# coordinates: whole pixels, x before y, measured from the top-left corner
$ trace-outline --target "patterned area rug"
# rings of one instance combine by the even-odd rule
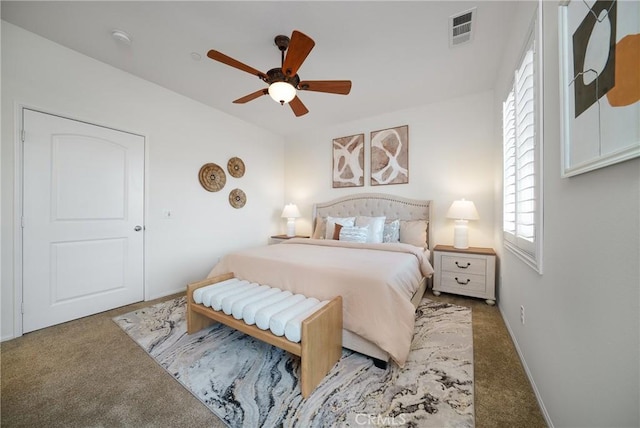
[[[186,332],[185,301],[182,297],[114,318],[115,322],[161,365],[226,424],[232,427],[310,427],[349,426],[474,427],[473,389],[473,354],[471,312],[469,308],[423,299],[416,313],[417,318],[411,352],[404,369],[391,362],[386,370],[375,368],[371,359],[360,354],[344,349],[340,360],[323,381],[306,400],[302,398],[299,387],[299,358],[219,324],[189,336]]]

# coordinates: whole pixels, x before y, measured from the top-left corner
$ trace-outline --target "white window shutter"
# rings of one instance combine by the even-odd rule
[[[539,127],[537,111],[538,80],[536,55],[533,33],[519,66],[515,71],[513,85],[503,104],[503,233],[505,245],[534,267],[540,266],[539,259],[540,210],[541,202],[538,198],[540,194],[540,171],[538,147],[538,131]]]
[[[503,153],[504,159],[503,196],[504,200],[503,225],[506,239],[513,242],[516,234],[516,148],[515,121],[515,106],[514,93],[512,90],[503,104]]]

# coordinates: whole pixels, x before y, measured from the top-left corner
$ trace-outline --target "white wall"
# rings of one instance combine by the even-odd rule
[[[558,427],[640,427],[640,394],[640,159],[633,160],[566,179],[560,178],[560,130],[557,2],[542,2],[544,31],[544,160],[544,273],[540,276],[502,246],[500,238],[495,241],[501,260],[502,282],[499,288],[499,305],[543,405],[550,425]],[[496,86],[496,123],[502,122],[497,107],[505,94],[502,90],[509,82],[533,12],[531,5],[524,4],[515,27],[519,29],[505,55],[501,74]],[[496,237],[500,237],[501,217],[498,204],[495,223]],[[520,304],[525,307],[526,323],[520,324]],[[499,141],[494,151],[501,152]],[[495,201],[502,201],[500,191]]]
[[[469,221],[469,241],[471,246],[491,247],[493,243],[494,203],[494,171],[496,167],[493,121],[494,110],[492,90],[477,94],[333,126],[287,139],[285,159],[286,167],[285,200],[297,203],[303,216],[297,223],[297,232],[310,234],[312,204],[354,193],[369,192],[379,192],[420,199],[433,199],[432,244],[453,244],[453,220],[446,218],[446,213],[453,200],[463,198],[474,201],[480,216],[480,221]],[[402,125],[409,125],[409,183],[383,186],[371,186],[368,178],[370,162],[370,132]],[[332,139],[360,133],[365,133],[365,187],[332,189]]]
[[[145,262],[146,298],[151,299],[183,290],[188,281],[204,278],[218,257],[232,249],[266,243],[269,235],[278,232],[282,222],[279,216],[284,202],[283,143],[282,138],[252,125],[58,45],[3,21],[2,30],[2,239],[1,335],[5,340],[14,334],[14,286],[20,286],[14,282],[14,242],[16,209],[14,205],[16,128],[16,107],[19,103],[65,116],[146,135],[146,203]],[[245,176],[239,179],[228,176],[225,188],[217,193],[208,193],[199,185],[198,172],[203,163],[214,162],[226,168],[227,159],[234,156],[242,157],[247,168]],[[247,193],[247,205],[241,209],[233,209],[228,202],[228,192],[237,186]],[[172,210],[173,220],[162,219],[163,209]]]

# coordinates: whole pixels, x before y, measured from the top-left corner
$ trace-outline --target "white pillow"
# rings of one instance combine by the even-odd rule
[[[371,243],[383,243],[383,235],[386,217],[385,216],[377,217],[359,216],[356,217],[355,226],[361,227],[368,226],[369,234],[366,242]]]
[[[326,224],[325,239],[333,239],[334,234],[335,224],[339,224],[345,227],[351,227],[355,225],[355,217],[347,217],[341,218],[328,216],[326,220]]]
[[[354,242],[363,243],[367,242],[369,234],[369,226],[365,226],[361,227],[355,226],[347,227],[349,226],[343,226],[340,231],[339,238],[340,241]]]

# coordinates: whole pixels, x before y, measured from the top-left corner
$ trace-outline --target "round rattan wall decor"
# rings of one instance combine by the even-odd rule
[[[228,160],[227,169],[230,175],[236,178],[239,178],[243,176],[245,172],[245,165],[243,161],[238,157],[234,157]]]
[[[223,169],[218,165],[214,163],[207,163],[202,166],[199,172],[199,180],[204,189],[210,192],[216,192],[220,190],[225,186],[226,182],[226,175]]]
[[[237,209],[242,208],[246,203],[246,196],[244,192],[240,189],[234,189],[230,192],[229,197],[229,202],[231,206]]]

